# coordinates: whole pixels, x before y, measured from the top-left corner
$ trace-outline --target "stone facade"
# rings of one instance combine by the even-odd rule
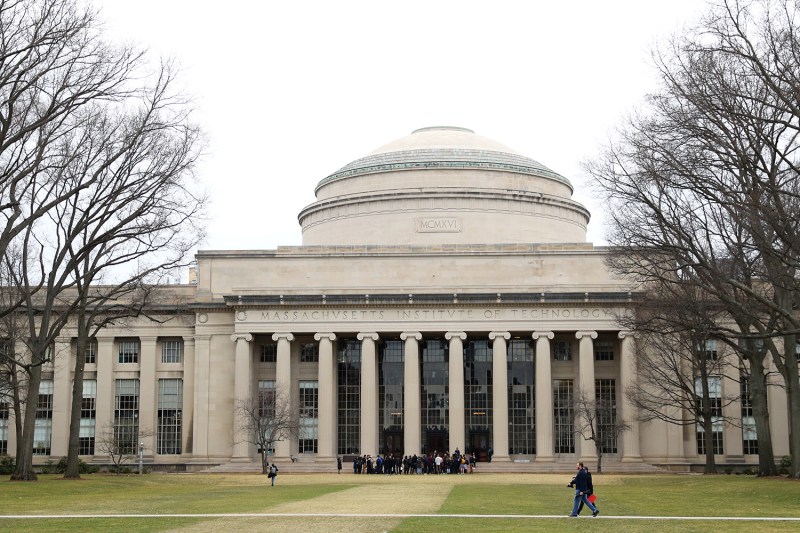
[[[407,455],[461,449],[498,461],[520,460],[536,464],[567,464],[596,457],[595,447],[571,434],[569,401],[578,390],[615,400],[618,416],[633,424],[605,454],[620,464],[654,463],[683,467],[704,461],[697,451],[695,428],[639,422],[623,391],[636,380],[633,337],[620,329],[615,318],[626,311],[634,295],[632,285],[610,273],[603,262],[607,250],[585,242],[589,211],[573,200],[570,181],[538,163],[462,128],[427,128],[388,144],[319,182],[316,201],[299,213],[304,245],[265,251],[202,251],[197,254],[197,284],[163,289],[181,297],[186,305],[160,323],[143,319],[104,329],[97,337],[94,359],[85,370],[95,410],[86,409],[85,442],[129,414],[154,435],[141,438],[147,462],[191,468],[208,465],[257,462],[257,450],[236,425],[235,406],[269,387],[287,391],[303,406],[302,434],[275,445],[274,457],[329,464],[337,456],[392,453]],[[52,417],[41,422],[41,461],[66,454],[68,404],[74,346],[67,330],[44,380],[52,386]],[[720,463],[757,463],[740,427],[725,427]],[[786,452],[785,401],[775,388],[770,399],[777,456]],[[8,450],[14,450],[14,431],[0,429]],[[738,388],[737,376],[722,376],[722,388]],[[96,447],[84,460],[108,461]],[[741,411],[741,402],[726,408]]]

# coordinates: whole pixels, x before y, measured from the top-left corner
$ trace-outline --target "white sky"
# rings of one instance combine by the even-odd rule
[[[621,119],[656,84],[648,53],[656,42],[698,18],[705,6],[701,0],[619,0],[437,1],[314,1],[97,0],[110,39],[136,42],[149,48],[153,55],[176,58],[183,68],[182,83],[195,100],[198,119],[211,143],[198,172],[212,199],[208,239],[201,249],[271,249],[281,245],[301,245],[302,234],[296,217],[303,207],[313,202],[315,184],[336,170],[388,142],[422,127],[441,125],[465,127],[504,144],[567,177],[575,186],[575,198],[592,212],[588,240],[603,244],[603,205],[593,200],[579,164],[592,157]]]

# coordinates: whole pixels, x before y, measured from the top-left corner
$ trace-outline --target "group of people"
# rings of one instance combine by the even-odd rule
[[[451,454],[447,452],[440,453],[435,451],[431,454],[410,455],[403,456],[390,454],[378,455],[373,459],[371,455],[357,456],[353,463],[353,474],[459,474],[474,473],[477,461],[475,453],[469,455],[463,454],[457,449]],[[342,458],[337,458],[337,470],[341,473],[342,465]]]
[[[569,517],[577,517],[583,509],[584,505],[588,506],[592,513],[592,517],[598,517],[599,511],[593,503],[595,499],[593,496],[594,490],[592,476],[588,469],[581,461],[576,464],[577,472],[571,481],[567,486],[575,489],[575,494],[572,511]]]

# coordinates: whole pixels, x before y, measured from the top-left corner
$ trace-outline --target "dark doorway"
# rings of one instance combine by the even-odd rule
[[[404,448],[403,439],[403,431],[384,431],[382,452],[385,456],[389,454],[402,456]]]
[[[445,452],[452,451],[448,449],[448,435],[447,431],[439,430],[427,430],[425,433],[425,445],[423,448],[422,453],[426,454],[436,452]]]
[[[484,462],[488,461],[488,450],[490,438],[490,434],[489,431],[482,431],[478,432],[471,432],[469,436],[469,453],[475,453],[478,461]]]

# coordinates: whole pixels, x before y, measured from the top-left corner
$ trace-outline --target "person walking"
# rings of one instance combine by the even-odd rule
[[[275,486],[275,481],[277,477],[278,473],[278,468],[276,464],[274,463],[273,462],[269,468],[268,476],[271,480],[271,486]]]
[[[588,499],[588,493],[589,489],[587,480],[588,476],[586,471],[582,462],[576,463],[577,473],[571,485],[574,485],[575,493],[573,508],[570,517],[578,517],[579,508],[582,503],[588,506],[592,512],[592,517],[598,517],[599,511]]]
[[[337,456],[337,474],[341,474],[342,466],[342,461],[341,457]]]

